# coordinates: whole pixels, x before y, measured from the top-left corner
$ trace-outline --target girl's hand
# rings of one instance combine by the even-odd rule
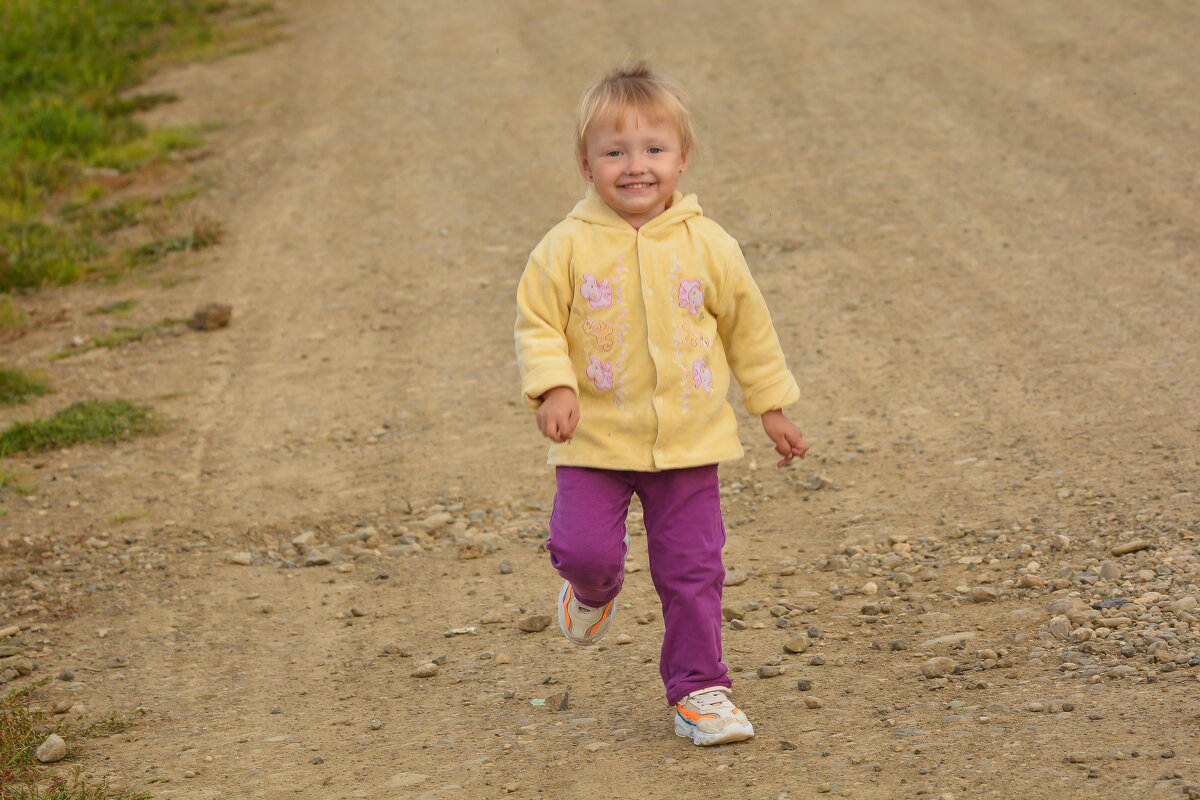
[[[580,417],[578,398],[572,388],[560,386],[549,390],[542,395],[542,404],[536,412],[537,425],[542,434],[556,443],[562,443],[571,439]]]
[[[774,444],[777,452],[784,458],[777,463],[777,467],[782,468],[788,465],[796,457],[803,459],[810,448],[799,428],[793,423],[787,419],[781,410],[772,410],[762,414],[762,423],[767,434]]]

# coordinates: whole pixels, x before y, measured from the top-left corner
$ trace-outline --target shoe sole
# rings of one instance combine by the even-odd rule
[[[752,724],[747,722],[745,726],[737,725],[732,725],[717,733],[707,733],[700,730],[676,712],[674,726],[676,735],[686,738],[691,738],[694,744],[700,746],[709,746],[746,740],[755,736]]]
[[[579,639],[572,636],[569,631],[569,622],[567,618],[566,606],[569,599],[570,583],[565,581],[558,598],[558,607],[557,611],[560,628],[567,639],[576,645],[589,646],[603,638],[611,621],[612,608],[614,601],[610,601],[605,608],[605,613],[592,629],[599,629],[599,633],[589,638]]]

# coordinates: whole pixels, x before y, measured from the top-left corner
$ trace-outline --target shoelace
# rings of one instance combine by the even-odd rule
[[[728,700],[725,692],[719,689],[714,689],[698,695],[693,695],[690,699],[698,705],[708,708],[721,705]]]

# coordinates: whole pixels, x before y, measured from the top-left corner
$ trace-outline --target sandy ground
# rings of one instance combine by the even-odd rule
[[[225,243],[167,268],[180,279],[79,286],[18,301],[45,314],[69,305],[64,320],[3,345],[11,361],[48,370],[58,394],[0,413],[6,423],[97,395],[146,401],[169,428],[155,437],[18,459],[34,493],[4,496],[0,627],[19,625],[0,667],[37,664],[32,678],[75,672],[43,689],[46,704],[73,698],[75,718],[132,720],[127,730],[81,742],[65,764],[150,797],[474,798],[519,797],[1197,797],[1200,769],[1198,732],[1200,427],[1200,63],[1193,53],[1200,12],[1193,3],[890,2],[502,3],[286,2],[287,38],[261,51],[160,74],[152,86],[182,95],[151,122],[222,122],[199,169],[216,181],[196,208],[225,222]],[[640,540],[610,640],[584,651],[529,618],[552,613],[558,581],[539,547],[554,486],[532,418],[521,407],[511,339],[514,289],[528,251],[583,192],[569,156],[573,108],[581,88],[628,54],[645,54],[689,85],[702,145],[684,186],[739,240],[766,295],[805,399],[792,410],[814,446],[806,463],[778,472],[756,421],[742,419],[748,458],[721,468],[729,531],[726,659],[759,736],[743,744],[702,750],[673,735],[655,667],[662,630]],[[233,305],[233,326],[48,361],[69,339],[114,325],[84,310],[125,297],[140,301],[126,324],[183,316],[209,300]],[[955,672],[928,679],[921,665],[950,656]],[[539,702],[566,690],[570,706],[556,713]]]

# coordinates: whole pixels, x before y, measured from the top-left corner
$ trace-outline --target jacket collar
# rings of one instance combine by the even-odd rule
[[[670,204],[664,212],[637,229],[632,226],[603,201],[592,186],[589,186],[585,197],[578,202],[568,217],[611,228],[626,231],[632,234],[663,230],[694,216],[701,216],[703,213],[695,194],[684,195],[677,190],[673,193]]]

